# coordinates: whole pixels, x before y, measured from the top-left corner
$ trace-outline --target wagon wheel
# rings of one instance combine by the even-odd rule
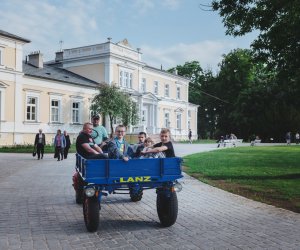
[[[176,192],[164,191],[158,191],[157,194],[157,211],[159,219],[163,227],[168,227],[172,225],[176,222],[178,211],[178,202]]]
[[[78,204],[82,204],[83,202],[83,189],[81,188],[77,188],[79,189],[75,191],[75,195],[76,203]]]
[[[142,189],[140,189],[136,192],[134,189],[130,189],[130,195],[131,201],[136,202],[141,200],[143,195],[143,193]]]
[[[84,182],[78,172],[76,172],[73,176],[73,184],[75,191],[75,199],[77,204],[82,204],[83,202],[83,190]]]
[[[85,195],[83,205],[83,211],[84,219],[86,227],[89,232],[94,232],[98,229],[99,223],[99,203],[97,197],[86,197]]]

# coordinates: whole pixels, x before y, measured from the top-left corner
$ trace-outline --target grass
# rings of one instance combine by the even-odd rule
[[[4,146],[0,147],[0,152],[5,153],[32,153],[34,148],[33,145],[17,145],[13,146]],[[54,153],[54,146],[52,145],[46,145],[44,149],[44,152],[47,153]],[[69,152],[70,153],[75,153],[76,151],[75,144],[72,144],[70,149]]]
[[[200,140],[193,140],[192,143],[195,144],[212,144],[212,143],[216,144],[216,140],[206,139],[202,139]],[[177,143],[189,143],[189,142],[188,140],[185,140],[176,142]]]
[[[252,199],[288,209],[300,213],[300,146],[269,146],[267,147],[247,147],[233,148],[191,155],[184,158],[184,171],[204,182],[220,188]]]

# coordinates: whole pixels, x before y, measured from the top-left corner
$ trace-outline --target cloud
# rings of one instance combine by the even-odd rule
[[[97,30],[99,39],[100,34],[96,17],[100,15],[103,10],[101,0],[94,0],[92,5],[86,4],[86,1],[80,0],[65,1],[57,2],[53,1],[21,0],[14,0],[10,1],[4,1],[4,5],[5,9],[0,8],[0,15],[1,23],[0,28],[6,31],[31,40],[32,42],[24,47],[25,55],[33,51],[40,50],[44,55],[45,60],[53,59],[55,50],[56,51],[60,48],[59,41],[63,40],[66,47],[80,46],[90,44],[95,39],[94,32]]]
[[[137,10],[139,15],[142,15],[146,13],[151,11],[155,6],[155,3],[151,0],[135,0],[134,4],[134,8]]]
[[[213,41],[207,40],[196,43],[188,44],[183,43],[175,44],[171,46],[164,48],[156,48],[146,45],[141,46],[143,55],[143,61],[150,65],[158,68],[162,65],[164,69],[168,69],[174,67],[178,65],[182,65],[188,61],[199,61],[202,68],[205,69],[211,69],[215,72],[218,68],[218,63],[220,63],[222,59],[222,55],[227,53],[231,50],[237,47],[237,45],[231,42],[223,40],[217,41]]]
[[[180,0],[161,0],[162,5],[170,9],[177,9],[180,5],[182,1]]]

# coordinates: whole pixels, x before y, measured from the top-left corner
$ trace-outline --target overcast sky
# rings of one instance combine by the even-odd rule
[[[30,44],[25,45],[24,50],[25,54],[39,50],[43,53],[45,61],[54,59],[54,53],[60,49],[59,40],[63,41],[63,49],[102,43],[107,41],[108,36],[112,38],[112,42],[116,43],[126,38],[133,48],[141,48],[142,60],[151,66],[167,69],[194,60],[199,61],[203,69],[211,69],[215,72],[218,68],[217,64],[221,61],[222,55],[227,53],[236,48],[248,48],[254,37],[254,33],[244,37],[236,38],[225,36],[225,31],[221,19],[216,12],[201,10],[200,4],[209,4],[212,0],[1,0],[0,7],[0,29],[31,40]]]

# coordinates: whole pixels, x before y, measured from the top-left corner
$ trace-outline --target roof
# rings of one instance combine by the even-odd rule
[[[0,30],[0,35],[11,38],[18,40],[23,42],[30,43],[31,41],[27,39],[21,37],[10,33],[2,30]]]
[[[168,71],[157,68],[147,65],[143,67],[146,69],[157,71],[161,73],[162,73],[173,76],[173,77],[177,77],[183,79],[187,81],[190,81],[190,79],[184,76],[179,75]]]
[[[44,64],[44,68],[38,68],[27,63],[23,62],[23,71],[26,76],[31,76],[46,79],[69,83],[82,85],[90,87],[96,87],[100,84],[96,82],[69,71],[65,69],[48,66]]]

